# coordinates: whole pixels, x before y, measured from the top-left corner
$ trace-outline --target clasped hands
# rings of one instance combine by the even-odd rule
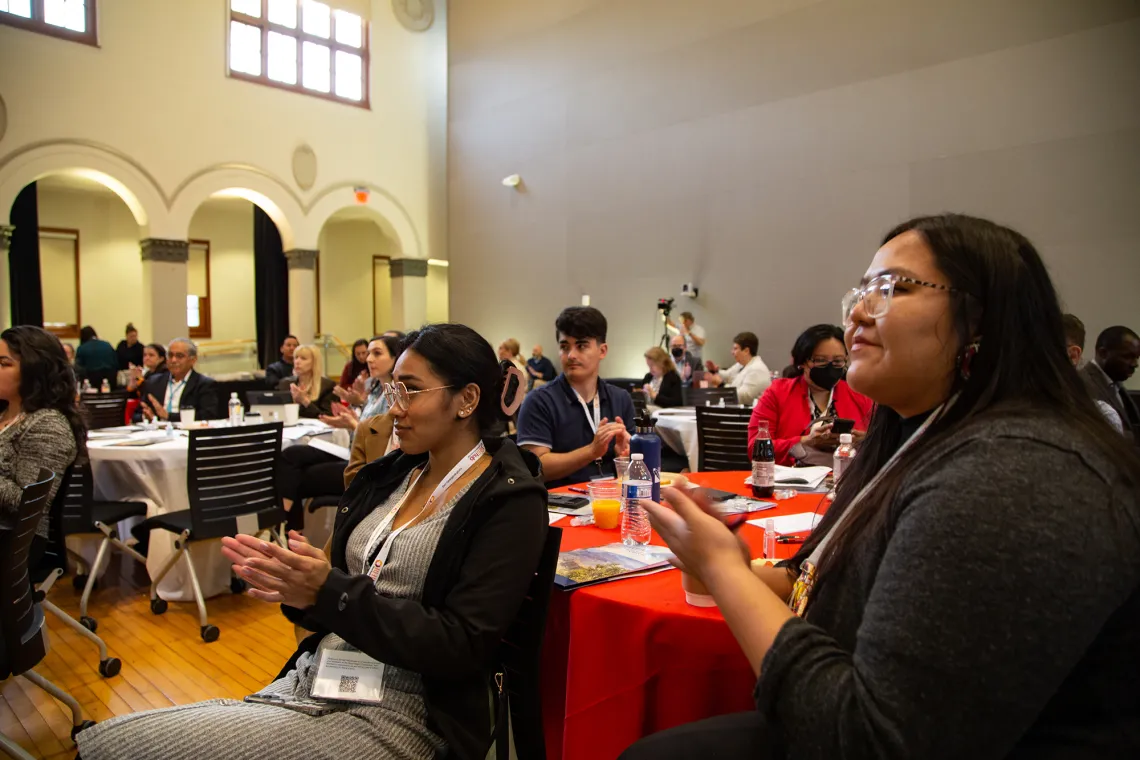
[[[617,417],[614,422],[609,422],[608,418],[602,418],[596,432],[592,443],[594,458],[599,459],[605,456],[611,441],[615,441],[615,457],[628,457],[630,449],[630,435],[623,422],[622,417]]]
[[[245,534],[222,538],[222,554],[231,562],[234,573],[250,585],[248,594],[257,599],[272,603],[282,603],[302,610],[315,605],[319,590],[324,584],[332,568],[324,552],[308,543],[302,534],[291,530],[288,535],[289,550],[276,543]]]

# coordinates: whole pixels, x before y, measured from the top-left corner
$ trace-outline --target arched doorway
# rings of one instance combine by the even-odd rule
[[[4,295],[9,297],[11,306],[4,308],[3,321],[40,324],[67,342],[77,342],[80,326],[91,324],[102,337],[113,344],[120,339],[128,323],[134,323],[144,341],[149,339],[151,327],[143,298],[143,269],[140,253],[140,239],[146,235],[146,215],[137,207],[137,200],[113,178],[91,170],[77,169],[50,173],[24,186],[4,211],[14,229],[11,235],[12,245],[4,271]]]
[[[199,369],[207,374],[225,377],[239,373],[251,373],[277,359],[279,347],[288,331],[288,283],[282,231],[269,213],[278,211],[269,203],[263,208],[258,194],[243,188],[232,188],[216,192],[202,200],[189,216],[187,227],[188,253],[187,267],[186,314],[189,336],[199,344]]]

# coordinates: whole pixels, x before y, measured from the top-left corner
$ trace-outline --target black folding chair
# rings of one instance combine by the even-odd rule
[[[125,411],[129,394],[125,391],[115,391],[108,393],[82,393],[82,408],[86,413],[88,429],[97,429],[124,426],[125,422]]]
[[[87,463],[74,463],[66,472],[50,508],[48,546],[41,559],[29,572],[35,585],[36,601],[66,625],[95,645],[99,651],[98,672],[105,677],[113,677],[121,671],[121,660],[109,656],[105,642],[95,634],[98,622],[86,615],[86,606],[91,589],[114,531],[114,523],[108,528],[97,523],[93,527],[90,475]],[[46,598],[57,580],[66,573],[68,552],[65,541],[68,534],[92,533],[97,525],[107,529],[94,566],[85,580],[84,589],[80,607],[81,617],[77,621]],[[105,513],[117,521],[133,514],[145,515],[146,504],[109,502]],[[145,562],[145,558],[120,542],[122,548]],[[84,559],[77,557],[81,565]],[[124,508],[116,510],[121,503]]]
[[[540,691],[540,661],[546,621],[559,553],[562,530],[550,527],[535,574],[525,599],[514,622],[503,639],[498,654],[499,669],[495,676],[496,687],[501,697],[505,693],[509,715],[509,732],[507,728],[507,716],[502,714],[501,699],[496,704],[497,719],[495,740],[496,760],[509,760],[512,734],[517,760],[545,760],[545,750]]]
[[[275,540],[285,544],[284,524],[287,518],[277,490],[275,473],[281,450],[283,424],[277,422],[264,424],[190,431],[187,478],[190,509],[156,515],[144,522],[140,528],[165,530],[176,535],[174,552],[153,580],[151,587],[151,609],[154,614],[164,614],[169,604],[158,596],[158,585],[178,560],[184,556],[198,608],[201,638],[208,643],[217,640],[220,629],[208,623],[206,607],[188,546],[193,542],[243,534],[255,535],[268,530]]]
[[[736,471],[749,470],[751,466],[748,449],[748,428],[752,410],[744,407],[716,407],[696,406],[696,417],[699,453],[698,462],[698,471]]]
[[[689,406],[701,407],[707,405],[718,406],[722,398],[725,405],[735,405],[739,403],[737,389],[733,387],[721,387],[717,388],[682,388],[684,405]]]
[[[137,542],[133,538],[122,541],[116,528],[121,521],[134,517],[146,517],[147,506],[144,502],[126,501],[96,501],[93,496],[93,481],[89,462],[76,462],[68,470],[55,500],[62,500],[62,534],[66,536],[99,533],[103,535],[94,563],[86,572],[79,572],[73,579],[73,586],[82,592],[80,604],[81,624],[92,632],[97,631],[97,621],[87,615],[89,599],[109,550],[117,549],[145,565],[146,557],[133,547]],[[80,568],[87,566],[84,558],[71,554]]]
[[[72,722],[72,739],[80,731],[95,724],[83,718],[81,707],[73,697],[37,673],[33,669],[45,656],[48,648],[42,608],[34,600],[28,572],[28,564],[31,545],[44,512],[55,476],[50,470],[41,469],[38,481],[24,488],[14,527],[0,532],[0,677],[22,676],[46,691],[70,709]],[[0,748],[10,756],[22,760],[32,760],[32,756],[6,735],[0,734]]]
[[[631,396],[636,415],[640,419],[646,411],[647,406],[649,402],[647,395],[643,389],[637,389],[631,392]]]

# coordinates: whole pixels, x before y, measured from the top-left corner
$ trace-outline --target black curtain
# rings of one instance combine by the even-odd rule
[[[42,285],[41,280],[36,182],[25,186],[18,195],[11,209],[10,220],[15,229],[11,238],[9,254],[9,271],[11,314],[12,325],[43,325]]]
[[[288,271],[281,238],[275,223],[260,207],[254,205],[254,242],[256,333],[259,360],[262,368],[279,359],[280,346],[288,332]]]

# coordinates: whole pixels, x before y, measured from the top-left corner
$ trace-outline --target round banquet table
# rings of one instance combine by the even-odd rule
[[[653,413],[656,432],[661,441],[676,453],[687,457],[690,471],[696,473],[699,469],[699,450],[695,407],[675,407],[659,410]]]
[[[121,439],[89,439],[87,444],[92,473],[94,498],[98,500],[140,501],[147,503],[147,516],[189,509],[187,486],[188,434],[177,431],[175,437],[167,439],[161,431],[135,432],[130,437],[156,437],[160,442],[146,446],[115,446]],[[192,542],[189,548],[204,598],[230,592],[231,564],[221,554],[219,541]],[[195,600],[185,563],[179,561],[167,574],[158,587],[159,596],[167,601],[184,602]],[[161,530],[152,530],[146,559],[148,573],[153,579],[174,551],[174,534]],[[285,429],[283,447],[305,442],[307,438],[297,436],[305,430],[328,429],[319,421],[306,421],[304,425]],[[68,541],[89,564],[93,561],[100,540],[84,538]],[[333,435],[324,437],[341,446],[348,446],[348,431],[336,430]],[[122,524],[119,531],[121,537],[129,537],[129,525]]]
[[[752,694],[756,678],[718,609],[693,607],[685,601],[679,571],[672,569],[664,572],[589,586],[568,592],[555,588],[551,601],[542,656],[542,691],[545,738],[549,760],[607,760],[615,758],[637,739],[671,727],[718,715],[754,709]],[[563,529],[562,551],[620,542],[620,532],[588,526],[572,527],[568,517],[553,524]],[[778,507],[750,515],[748,519],[826,510],[825,494],[812,493],[777,502]],[[744,471],[689,474],[690,480],[701,485],[751,496]],[[740,531],[755,557],[762,556],[763,530],[746,523]],[[791,557],[800,546],[780,543],[777,547],[778,558]],[[651,543],[664,545],[655,532]]]

